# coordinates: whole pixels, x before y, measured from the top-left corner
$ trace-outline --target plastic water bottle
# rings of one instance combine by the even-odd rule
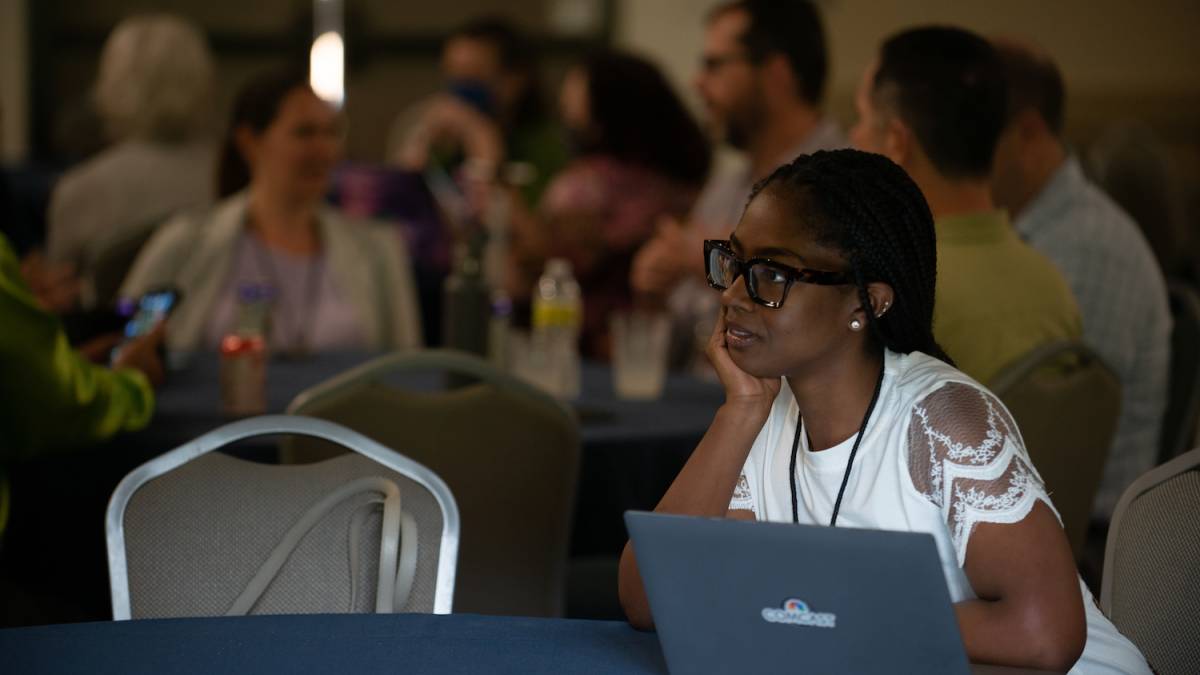
[[[532,302],[532,324],[536,344],[543,345],[548,352],[548,360],[552,371],[547,380],[554,395],[567,399],[577,397],[580,392],[581,369],[578,345],[583,315],[581,290],[573,275],[570,262],[564,259],[554,258],[547,261],[544,272],[535,287]]]
[[[266,388],[267,344],[270,310],[274,295],[273,289],[255,284],[246,284],[238,287],[238,314],[234,329],[223,337],[220,344],[220,384],[223,410],[228,416],[246,416],[264,414],[267,408]]]

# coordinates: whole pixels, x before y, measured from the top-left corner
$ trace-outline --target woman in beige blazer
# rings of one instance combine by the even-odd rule
[[[219,203],[204,213],[180,215],[160,230],[142,251],[120,293],[131,298],[159,285],[175,285],[183,291],[183,300],[169,323],[167,343],[178,352],[214,348],[237,321],[238,298],[248,284],[271,288],[270,345],[275,350],[304,352],[343,349],[399,349],[420,347],[421,329],[413,279],[404,242],[394,228],[350,220],[323,203],[331,171],[341,154],[342,132],[338,113],[314,95],[302,73],[272,73],[250,82],[237,97],[218,172]]]

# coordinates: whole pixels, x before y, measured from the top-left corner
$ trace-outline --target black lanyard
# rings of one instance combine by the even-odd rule
[[[869,421],[880,394],[883,379],[884,365],[882,362],[872,398],[861,423],[860,428],[847,461],[846,467],[834,507],[829,527],[835,527],[843,497],[859,445],[864,435]],[[798,512],[798,481],[796,473],[800,437],[802,428],[802,419],[798,414],[795,433],[789,466],[789,484],[791,491],[792,514],[794,523],[799,523]],[[812,444],[809,438],[810,448]]]

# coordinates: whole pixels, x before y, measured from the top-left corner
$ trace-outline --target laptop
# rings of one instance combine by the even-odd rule
[[[624,514],[669,671],[676,675],[696,673],[852,673],[859,675],[910,673],[970,674],[933,536],[927,534],[689,517],[630,511]]]

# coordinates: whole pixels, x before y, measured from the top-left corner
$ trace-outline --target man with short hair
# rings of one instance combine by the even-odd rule
[[[634,259],[630,282],[636,292],[665,299],[681,331],[689,336],[694,330],[708,339],[719,298],[704,283],[701,249],[702,239],[727,237],[740,218],[752,185],[777,167],[801,154],[846,146],[841,131],[821,114],[821,106],[828,66],[824,33],[817,7],[808,1],[742,0],[720,4],[708,17],[701,66],[693,84],[705,103],[712,124],[730,145],[746,154],[746,165],[713,175],[700,196],[686,225],[666,219],[655,238],[646,244]]]
[[[1092,515],[1106,521],[1125,487],[1156,463],[1169,379],[1171,319],[1164,279],[1151,249],[1134,220],[1085,177],[1077,159],[1068,152],[1062,136],[1064,119],[1064,84],[1058,68],[1047,55],[1011,41],[993,41],[1004,67],[1009,97],[1006,126],[998,144],[992,191],[997,204],[1010,212],[1019,235],[1054,262],[1063,273],[1080,306],[1084,340],[1115,371],[1122,385],[1121,413]]]
[[[901,32],[884,42],[876,62],[865,73],[856,98],[859,118],[851,139],[858,148],[884,154],[907,170],[924,194],[936,221],[938,264],[933,335],[962,371],[985,384],[1001,370],[1042,344],[1081,336],[1081,319],[1066,281],[1051,262],[1017,237],[1004,212],[996,209],[991,197],[990,178],[996,144],[1003,126],[1007,95],[999,62],[989,42],[967,31],[948,27],[926,27]]]

